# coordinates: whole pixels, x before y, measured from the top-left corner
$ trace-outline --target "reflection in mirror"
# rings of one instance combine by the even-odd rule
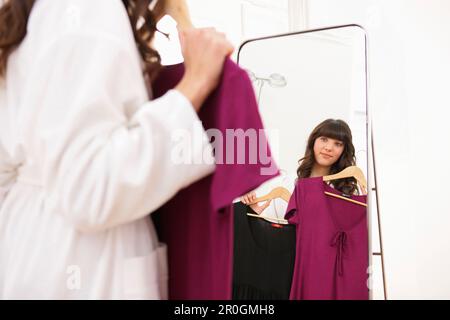
[[[241,198],[242,202],[235,205],[235,216],[240,212],[235,227],[234,298],[239,299],[254,297],[271,297],[298,299],[368,299],[370,294],[368,286],[369,244],[366,186],[363,181],[367,176],[368,146],[366,88],[366,56],[364,31],[358,26],[339,27],[263,38],[248,41],[241,46],[238,59],[239,65],[247,71],[252,82],[275,161],[281,170],[281,175]],[[240,231],[252,235],[245,241],[238,241]],[[277,281],[268,284],[266,279],[276,277]],[[345,176],[325,178],[338,173]],[[288,201],[281,195],[289,192]],[[248,270],[254,271],[250,277]],[[296,236],[291,235],[294,228]],[[246,212],[245,219],[241,215]],[[265,268],[257,267],[264,264]]]

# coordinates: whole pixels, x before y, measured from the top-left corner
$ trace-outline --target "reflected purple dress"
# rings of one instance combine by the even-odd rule
[[[267,180],[279,174],[276,165],[272,165],[272,174],[261,174],[261,169],[271,167],[264,155],[271,156],[265,135],[257,135],[256,142],[258,154],[256,161],[249,158],[248,143],[245,152],[245,161],[239,162],[237,149],[238,143],[234,143],[234,157],[231,157],[233,163],[216,164],[216,169],[213,174],[180,191],[177,195],[156,212],[152,213],[161,241],[167,243],[169,264],[169,299],[232,299],[233,251],[233,200],[254,189]],[[205,102],[199,114],[200,118],[205,129],[216,128],[225,135],[227,129],[258,130],[263,128],[251,82],[246,72],[231,61],[226,59],[220,85]],[[184,72],[184,66],[180,64],[164,67],[153,87],[154,97],[157,98],[176,86]],[[224,150],[216,150],[215,156],[225,155],[225,148],[230,146],[224,137]],[[233,155],[228,152],[227,157]]]
[[[293,279],[290,296],[290,300],[368,300],[368,235],[366,207],[333,197],[325,194],[324,190],[338,195],[340,192],[325,183],[321,177],[299,179],[288,205],[286,216],[289,222],[297,225],[296,258]],[[350,196],[354,200],[366,203],[366,195]]]

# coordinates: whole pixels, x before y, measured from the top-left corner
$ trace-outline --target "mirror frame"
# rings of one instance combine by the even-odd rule
[[[239,47],[237,55],[237,63],[239,66],[241,51],[246,44],[256,41],[305,34],[322,31],[346,28],[351,27],[357,27],[363,32],[364,38],[364,52],[365,56],[364,63],[365,88],[366,124],[366,145],[367,155],[366,159],[368,188],[367,193],[367,199],[368,203],[367,210],[368,220],[367,218],[369,251],[369,261],[368,280],[370,284],[369,287],[369,300],[373,300],[373,287],[372,283],[373,267],[372,269],[373,256],[381,256],[381,269],[382,275],[384,300],[387,300],[386,284],[383,252],[381,223],[379,213],[379,205],[377,189],[377,183],[375,165],[372,125],[372,120],[370,115],[369,100],[369,79],[368,56],[368,35],[365,28],[358,24],[346,24],[344,25],[339,25],[306,30],[272,35],[249,39],[244,41]],[[372,191],[376,191],[376,206],[378,226],[378,235],[380,247],[380,252],[375,254],[372,250],[372,200]],[[374,182],[372,181],[370,172],[373,172]]]

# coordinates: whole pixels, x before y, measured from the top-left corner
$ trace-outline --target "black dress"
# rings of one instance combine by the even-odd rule
[[[241,202],[236,202],[234,206],[234,250],[233,273],[233,300],[288,300],[290,291],[295,260],[296,231],[294,225],[281,225],[281,227],[274,227],[272,223],[263,219],[247,216],[246,212],[255,213],[252,209]]]

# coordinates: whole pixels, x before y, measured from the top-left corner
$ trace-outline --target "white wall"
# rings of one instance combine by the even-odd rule
[[[212,26],[226,33],[230,41],[235,45],[236,50],[233,56],[236,59],[238,46],[245,40],[250,38],[254,38],[271,34],[288,32],[290,28],[289,23],[289,0],[191,0],[187,0],[194,25],[198,27],[205,27]]]

